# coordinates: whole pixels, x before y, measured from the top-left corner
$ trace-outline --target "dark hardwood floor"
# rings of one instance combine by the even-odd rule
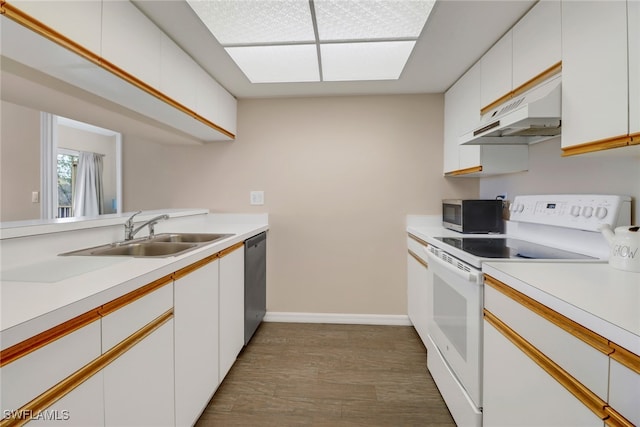
[[[456,426],[426,368],[426,351],[413,327],[351,325],[276,323],[263,323],[250,343],[243,351],[197,423],[195,427],[225,426]]]

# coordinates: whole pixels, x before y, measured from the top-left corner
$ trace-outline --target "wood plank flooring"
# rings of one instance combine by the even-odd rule
[[[425,426],[451,427],[455,424],[426,367],[426,351],[413,327],[352,325],[277,323],[262,323],[249,345],[245,348],[198,421],[195,427],[230,426]]]

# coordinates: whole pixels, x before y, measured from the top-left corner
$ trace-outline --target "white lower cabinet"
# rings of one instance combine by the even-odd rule
[[[177,279],[174,284],[175,342],[175,402],[177,426],[190,426],[194,424],[219,385],[218,360],[219,343],[218,320],[219,294],[219,261],[215,260]]]
[[[615,360],[611,360],[610,371],[609,404],[614,409],[621,415],[636,426],[640,426],[640,357],[634,354],[635,364],[634,362],[635,369],[633,370]]]
[[[87,427],[96,427],[105,425],[104,424],[103,376],[102,372],[98,372],[69,393],[44,410],[33,420],[27,425],[32,426],[42,426]]]
[[[484,325],[483,419],[483,426],[563,426],[603,426],[603,421],[530,358],[485,320]]]
[[[104,390],[105,426],[174,426],[174,398],[173,319],[169,319],[130,349],[104,368]]]
[[[219,298],[219,382],[221,383],[234,363],[244,344],[244,245],[240,245],[229,252],[221,252],[219,271]]]
[[[430,306],[429,301],[430,289],[432,285],[432,274],[426,262],[426,254],[427,246],[410,237],[407,240],[409,252],[407,256],[407,312],[410,320],[425,346],[427,346],[427,325],[429,317]]]
[[[17,410],[73,373],[100,356],[100,321],[96,317],[95,321],[13,361],[0,368],[0,406],[2,410],[1,418],[6,417],[10,411]]]

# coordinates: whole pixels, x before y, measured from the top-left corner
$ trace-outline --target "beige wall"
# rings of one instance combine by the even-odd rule
[[[40,203],[32,203],[32,191],[40,191],[40,115],[37,111],[4,101],[0,105],[1,112],[0,177],[0,221],[9,221],[40,218]]]
[[[173,207],[204,207],[223,212],[269,212],[271,225],[268,250],[268,310],[279,312],[315,312],[367,314],[406,314],[406,251],[405,214],[440,214],[442,197],[475,197],[478,191],[478,180],[445,180],[442,176],[443,99],[441,95],[403,96],[337,97],[239,100],[238,140],[231,143],[216,143],[200,147],[167,147],[170,177],[168,185]],[[265,190],[265,206],[249,206],[250,190]]]
[[[509,199],[521,194],[561,194],[566,193],[589,194],[606,194],[627,195],[632,197],[632,216],[634,224],[639,224],[638,205],[640,198],[640,147],[632,147],[609,150],[591,154],[566,157],[561,157],[560,137],[529,146],[529,171],[523,173],[483,178],[480,182],[480,197],[494,198],[497,194],[508,194]]]

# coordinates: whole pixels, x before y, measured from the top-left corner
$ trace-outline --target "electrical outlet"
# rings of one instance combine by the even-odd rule
[[[31,199],[32,203],[39,203],[39,192],[37,191],[33,191],[32,193],[32,197]]]
[[[250,194],[250,204],[253,205],[264,205],[264,191],[251,191]]]

